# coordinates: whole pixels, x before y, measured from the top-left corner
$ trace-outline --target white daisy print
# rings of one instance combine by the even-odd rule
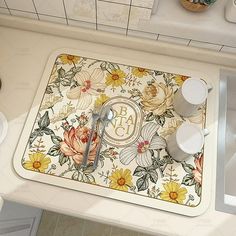
[[[139,138],[135,143],[128,147],[124,149],[120,152],[120,160],[122,164],[127,165],[133,160],[135,159],[138,165],[142,167],[147,167],[152,165],[152,156],[150,150],[161,149],[165,148],[166,147],[166,143],[165,139],[157,135],[157,131],[159,127],[156,123],[152,122],[146,124],[142,127],[141,134]]]
[[[77,83],[76,87],[70,89],[66,94],[69,99],[78,99],[77,109],[83,110],[87,109],[92,102],[92,98],[93,96],[97,96],[99,93],[103,92],[106,86],[104,82],[103,83],[104,76],[104,72],[99,68],[94,69],[94,70],[91,75],[87,71],[83,71],[79,72],[75,75],[74,79]]]

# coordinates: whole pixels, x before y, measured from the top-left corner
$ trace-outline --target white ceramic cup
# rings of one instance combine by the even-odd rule
[[[206,129],[202,130],[197,126],[193,124],[184,123],[180,126],[179,126],[175,133],[174,133],[167,138],[167,149],[172,158],[178,161],[182,161],[184,160],[190,156],[200,152],[203,147],[205,140],[204,141],[204,136],[208,135],[209,133],[210,132]]]
[[[209,92],[212,90],[212,85],[207,85],[207,83],[200,79],[190,78],[186,80],[185,80],[181,87],[179,89],[174,96],[173,103],[174,110],[180,115],[181,115],[185,117],[189,117],[195,114],[200,106],[205,102]]]

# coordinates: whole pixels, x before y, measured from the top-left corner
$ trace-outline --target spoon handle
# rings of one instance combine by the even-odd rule
[[[82,163],[81,165],[82,167],[86,167],[87,165],[88,160],[89,156],[90,149],[92,141],[95,131],[97,123],[99,119],[99,115],[96,113],[94,113],[92,117],[93,118],[92,125],[90,133],[86,147],[83,157]]]
[[[105,122],[102,122],[102,128],[100,137],[100,141],[97,148],[96,153],[95,159],[93,164],[93,168],[95,169],[97,168],[100,155],[100,153],[102,145],[104,135],[106,126],[108,122],[107,121],[103,121]]]

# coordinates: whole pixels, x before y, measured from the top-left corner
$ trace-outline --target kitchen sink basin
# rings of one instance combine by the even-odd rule
[[[222,70],[220,76],[220,90],[219,113],[218,138],[217,165],[216,204],[216,209],[222,211],[230,213],[236,214],[236,101],[236,71],[232,71]]]

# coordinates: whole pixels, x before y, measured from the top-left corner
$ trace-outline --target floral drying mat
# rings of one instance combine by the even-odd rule
[[[201,107],[197,115],[187,119],[179,116],[173,109],[173,95],[188,76],[181,75],[153,70],[110,62],[82,56],[62,53],[57,55],[50,59],[42,79],[41,84],[30,113],[14,158],[14,165],[17,172],[25,178],[96,194],[147,206],[166,210],[188,215],[196,215],[193,210],[200,205],[202,193],[203,152],[197,154],[182,163],[174,161],[167,151],[165,139],[176,130],[183,121],[194,123],[201,127],[205,127],[205,118],[206,106]],[[92,165],[100,138],[98,132],[94,135],[89,156],[89,165],[85,168],[80,167],[90,131],[92,119],[92,110],[95,106],[104,106],[104,104],[112,106],[115,116],[111,123],[107,126],[102,147],[98,168],[94,172]]]

